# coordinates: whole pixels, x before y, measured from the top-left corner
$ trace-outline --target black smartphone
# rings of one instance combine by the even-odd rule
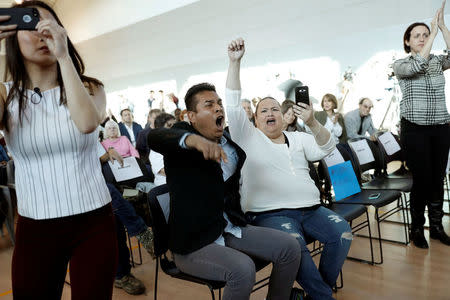
[[[0,22],[1,26],[17,24],[17,30],[35,30],[36,26],[40,19],[39,12],[36,8],[0,8],[0,15],[8,15],[12,17],[4,22]]]
[[[300,87],[295,87],[295,100],[296,104],[301,103],[299,102],[304,103],[308,105],[310,105],[309,96],[309,91],[308,86],[302,86]]]

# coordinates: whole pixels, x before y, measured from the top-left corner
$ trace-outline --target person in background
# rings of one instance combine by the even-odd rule
[[[150,150],[149,159],[153,174],[155,175],[154,184],[158,186],[166,183],[166,175],[164,167],[164,156],[159,153],[155,151]],[[170,128],[176,123],[175,117],[171,115],[166,113],[162,113],[156,118],[155,123],[155,128]]]
[[[24,30],[15,31],[16,25],[0,25],[0,39],[6,39],[6,71],[11,81],[0,85],[0,129],[3,129],[9,150],[15,162],[15,171],[18,214],[16,240],[12,262],[12,291],[14,299],[61,299],[64,282],[70,265],[71,299],[111,299],[117,262],[117,242],[110,195],[101,171],[96,149],[98,141],[98,127],[106,115],[106,97],[103,85],[99,80],[84,75],[85,66],[58,17],[50,6],[40,1],[26,1],[13,7],[32,7],[38,10],[40,19],[34,31]],[[10,16],[0,16],[1,21],[9,20]],[[41,90],[40,95],[32,90],[37,87]]]
[[[332,94],[325,94],[322,99],[321,104],[323,111],[319,111],[315,112],[315,117],[317,121],[327,129],[330,133],[336,144],[347,144],[347,136],[346,129],[343,116],[340,114],[335,112],[338,106],[337,98]]]
[[[121,136],[119,129],[119,125],[114,121],[110,120],[105,125],[105,129],[104,140],[102,143],[103,147],[107,150],[113,147],[122,157],[126,157],[133,156],[139,158],[140,156],[138,152],[131,143],[125,136]]]
[[[241,99],[241,105],[245,111],[250,122],[252,122],[254,125],[254,116],[253,111],[252,109],[250,100],[246,99]]]
[[[173,114],[175,116],[176,122],[180,122],[181,121],[180,117],[181,113],[181,109],[177,108],[177,110],[176,108]]]
[[[147,119],[147,123],[145,127],[146,128],[139,132],[136,143],[136,149],[139,153],[140,157],[145,165],[146,165],[149,173],[151,173],[151,169],[150,164],[148,159],[150,150],[147,143],[147,138],[150,131],[155,128],[154,125],[155,120],[157,116],[161,114],[161,110],[159,109],[152,109],[151,111],[150,109]]]
[[[186,109],[182,111],[180,115],[180,121],[183,121],[188,123],[190,122],[187,114],[187,110]]]
[[[3,147],[4,146],[0,145],[0,165],[5,166],[6,166],[8,162],[10,159],[7,153]]]
[[[175,104],[175,105],[178,110],[179,100],[174,94],[175,93],[170,93],[167,95],[170,101],[174,104]]]
[[[149,93],[149,98],[147,99],[148,105],[148,109],[150,110],[152,109],[152,105],[155,100],[155,95],[153,90],[152,89]]]
[[[373,124],[370,112],[373,107],[373,102],[368,98],[364,97],[359,100],[359,108],[349,112],[345,116],[345,123],[347,135],[349,139],[361,138],[365,138],[367,133],[369,134],[372,141],[376,141],[375,133],[377,132]]]
[[[283,116],[283,131],[293,132],[296,131],[304,131],[298,123],[297,121],[297,117],[295,115],[293,110],[294,102],[290,100],[285,100],[281,105],[281,112]]]
[[[134,148],[136,145],[136,140],[140,131],[142,131],[142,126],[137,123],[133,121],[133,115],[129,108],[124,108],[120,113],[122,120],[123,121],[119,123],[120,134],[123,136],[127,137],[133,146]]]
[[[450,43],[450,33],[444,22],[445,0],[431,22],[431,30],[426,23],[413,23],[406,29],[403,39],[403,45],[406,53],[411,53],[408,57],[395,61],[393,67],[394,73],[398,80],[403,95],[400,104],[401,129],[400,138],[406,158],[407,167],[412,171],[413,185],[410,197],[411,227],[411,240],[416,247],[423,248],[428,248],[428,243],[424,235],[425,205],[428,209],[430,238],[439,240],[446,245],[450,245],[450,238],[444,230],[442,223],[443,214],[444,180],[450,144],[450,115],[447,109],[445,94],[445,77],[443,72],[450,68],[450,59],[449,55]],[[447,47],[447,54],[437,56],[429,53],[440,28]]]

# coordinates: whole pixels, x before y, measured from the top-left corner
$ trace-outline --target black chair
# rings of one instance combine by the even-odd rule
[[[168,222],[170,207],[170,199],[168,185],[162,185],[152,189],[148,195],[148,199],[150,211],[153,223],[154,243],[154,247],[155,255],[157,256],[155,270],[155,276],[154,299],[157,299],[158,270],[160,263],[162,271],[172,277],[179,279],[206,285],[209,289],[213,300],[215,299],[214,290],[219,289],[219,300],[221,299],[221,289],[225,286],[226,282],[222,281],[207,280],[184,273],[178,269],[174,261],[168,258],[167,254],[168,248],[169,227]],[[269,281],[269,277],[267,277],[255,283],[255,286],[252,292],[258,290],[267,285]],[[257,272],[258,271],[269,265],[269,262],[263,261],[253,258]]]
[[[367,190],[363,189],[358,193],[338,201],[331,202],[336,205],[354,204],[358,204],[366,206],[373,206],[375,209],[375,217],[377,225],[379,246],[380,250],[380,261],[373,261],[374,264],[382,264],[383,260],[382,241],[386,241],[405,244],[408,244],[408,237],[406,219],[402,201],[398,201],[401,199],[401,193],[396,190],[387,190],[380,188],[382,189],[369,189]],[[392,215],[397,213],[402,211],[403,215],[405,236],[405,242],[387,239],[382,238],[381,234],[380,223]],[[345,161],[351,161],[353,170],[358,176],[358,170],[353,161],[351,160],[350,155],[341,145],[337,145],[337,149]],[[331,189],[331,181],[326,160],[322,160],[327,188]],[[379,213],[379,209],[396,201],[397,202],[397,206],[381,214]],[[375,193],[380,195],[377,199],[369,199],[369,195],[374,194]],[[362,235],[357,236],[372,238],[370,234],[369,236]],[[356,178],[360,180],[360,176]]]
[[[356,174],[359,181],[361,183],[361,173],[374,169],[374,178],[370,181],[362,184],[361,187],[364,190],[393,190],[401,192],[401,197],[396,205],[398,209],[401,205],[404,210],[408,208],[407,194],[412,190],[412,178],[407,176],[394,178],[393,177],[389,177],[386,171],[387,166],[379,147],[374,144],[371,140],[362,138],[349,140],[349,144],[354,157],[354,162],[359,170]],[[352,142],[358,141],[365,140],[368,144],[374,158],[374,161],[365,164],[361,164],[358,158],[357,151],[353,148]],[[409,230],[410,223],[408,214],[406,214],[406,223]],[[404,222],[400,222],[395,220],[385,220],[388,222],[404,224]],[[409,236],[407,236],[405,244],[409,244]],[[399,202],[403,202],[402,206]]]
[[[374,265],[374,260],[372,238],[368,212],[366,206],[358,204],[342,204],[338,205],[326,198],[325,180],[323,180],[320,178],[316,168],[313,163],[309,163],[310,172],[309,173],[312,179],[313,179],[321,194],[321,199],[322,205],[333,211],[337,214],[344,218],[350,225],[353,234],[367,227],[369,236],[371,259],[370,261],[364,259],[352,257],[347,256],[347,259],[366,263]],[[358,218],[365,214],[366,217],[365,220],[355,225],[353,222]],[[343,282],[342,269],[341,272],[341,284],[338,288],[343,288]],[[312,256],[319,254],[314,253]]]

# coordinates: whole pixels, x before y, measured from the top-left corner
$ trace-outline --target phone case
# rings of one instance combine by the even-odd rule
[[[303,86],[299,87],[296,87],[295,90],[295,100],[296,104],[300,102],[304,103],[308,105],[310,104],[309,101],[309,90],[308,86]]]
[[[9,25],[16,24],[18,25],[16,30],[35,30],[35,28],[40,19],[38,10],[35,8],[0,8],[0,15],[8,15],[12,17],[8,20],[0,23],[0,25]]]

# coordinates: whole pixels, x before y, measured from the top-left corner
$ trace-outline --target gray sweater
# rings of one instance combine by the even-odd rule
[[[370,135],[374,134],[376,131],[373,124],[372,119],[370,114],[364,118],[362,126],[362,131],[361,136],[358,132],[361,125],[361,117],[358,109],[356,109],[347,113],[344,118],[345,120],[345,125],[347,133],[348,138],[351,139],[363,137],[366,137],[366,131]]]

